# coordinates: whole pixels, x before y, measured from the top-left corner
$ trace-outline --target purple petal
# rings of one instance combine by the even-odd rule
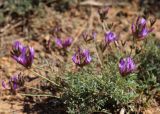
[[[105,34],[105,39],[106,43],[115,42],[113,41],[117,40],[117,38],[116,34],[110,31]]]
[[[13,59],[15,60],[20,64],[27,68],[30,67],[33,62],[34,57],[34,53],[35,53],[33,48],[28,46],[25,47],[23,46],[22,45],[19,41],[16,41],[13,46],[13,52],[11,52],[12,54]]]
[[[148,32],[147,28],[144,28],[141,33],[142,37],[143,37],[147,36],[149,32]]]
[[[72,57],[72,59],[74,63],[79,65],[80,63],[80,58],[76,55],[78,54],[74,54]]]
[[[92,59],[90,55],[89,50],[84,50],[84,52],[83,52],[86,58],[85,62],[86,60],[86,63],[90,63]]]
[[[133,58],[127,57],[125,58],[120,59],[119,64],[119,70],[121,75],[124,76],[128,74],[133,72],[136,68],[136,66],[133,60],[131,59]]]
[[[136,28],[134,24],[132,24],[132,27],[131,27],[133,35],[136,31]]]
[[[18,51],[19,49],[21,51],[23,47],[23,46],[19,41],[15,41],[13,45],[13,49]]]
[[[146,22],[146,18],[145,20],[144,18],[139,16],[137,19],[136,24],[136,25],[140,26],[138,25],[142,26],[145,25],[147,21]]]
[[[26,57],[27,47],[24,47],[22,50],[22,52],[20,56],[19,57],[13,56],[14,59],[20,64],[26,67],[27,59]]]
[[[82,50],[80,47],[77,52],[72,56],[72,60],[75,64],[79,66],[83,66],[89,64],[91,61],[92,60],[90,54],[88,50]]]
[[[18,87],[17,83],[18,81],[18,77],[19,76],[15,75],[11,77],[9,82],[12,86],[11,87],[13,86],[13,88],[15,91]]]
[[[6,89],[6,84],[4,80],[2,80],[2,84],[1,82],[3,88]]]
[[[149,33],[148,29],[147,29],[145,25],[140,32],[139,30],[139,36],[138,34],[139,39],[144,39]]]
[[[132,27],[132,34],[135,35],[133,36],[139,40],[141,40],[145,38],[151,31],[152,33],[152,29],[148,28],[146,24],[147,24],[147,23],[146,19],[142,18],[143,17],[138,17],[135,26],[133,23],[132,25],[131,29]]]
[[[63,46],[65,48],[71,45],[72,41],[72,38],[68,38],[64,41]]]
[[[62,42],[62,40],[58,38],[55,40],[55,42],[57,46],[57,47],[62,48],[63,47]]]
[[[140,24],[145,25],[146,24],[146,20],[143,18],[140,19]]]

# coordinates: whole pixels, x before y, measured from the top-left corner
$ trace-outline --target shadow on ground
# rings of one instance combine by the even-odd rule
[[[54,98],[45,98],[47,99],[40,101],[42,102],[36,102],[38,101],[34,102],[32,98],[33,97],[26,97],[25,100],[24,104],[24,108],[23,112],[27,113],[28,114],[34,114],[32,113],[41,114],[67,114],[66,111],[65,105],[63,103],[60,99]]]

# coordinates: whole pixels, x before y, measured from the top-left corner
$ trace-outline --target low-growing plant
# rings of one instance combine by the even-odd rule
[[[34,7],[38,6],[40,1],[39,0],[35,0],[37,1],[35,2],[31,0],[6,0],[5,2],[4,0],[3,6],[3,10],[1,9],[2,12],[7,12],[7,11],[11,13],[9,14],[14,13],[16,13],[20,15],[23,15],[31,10],[33,10]]]
[[[93,53],[89,50],[79,46],[76,51],[73,55],[71,59],[75,65],[74,71],[63,71],[63,80],[61,77],[57,77],[47,76],[41,75],[33,70],[32,71],[32,67],[37,68],[32,65],[35,53],[34,48],[28,46],[24,46],[18,41],[14,43],[13,48],[11,52],[13,59],[26,68],[31,71],[37,76],[41,77],[47,85],[47,90],[49,90],[48,95],[41,95],[44,96],[55,96],[54,88],[61,93],[56,99],[62,99],[66,107],[69,114],[87,114],[97,112],[102,113],[117,113],[125,111],[125,113],[138,112],[140,111],[139,108],[145,106],[151,98],[153,98],[159,90],[159,86],[160,64],[160,52],[159,47],[154,40],[147,39],[150,34],[153,30],[153,26],[156,20],[150,20],[148,25],[147,19],[142,17],[138,17],[135,23],[133,23],[131,27],[132,33],[132,38],[123,42],[123,41],[118,42],[120,36],[116,33],[110,30],[112,26],[108,28],[105,22],[106,16],[108,12],[108,8],[102,9],[104,10],[99,10],[99,14],[102,26],[105,33],[103,41],[99,42],[96,42],[96,37],[97,33],[95,32],[83,34],[84,41],[87,43],[92,40],[96,50],[97,54]],[[60,50],[67,51],[67,48],[71,49],[72,44],[74,41],[70,38],[63,40],[59,38],[55,34],[55,46]],[[13,84],[9,86],[11,91],[15,88],[11,86],[16,86],[16,89],[24,84],[17,86],[19,77],[14,79],[8,82]],[[131,44],[128,48],[128,51],[125,46],[128,42]],[[50,39],[48,45],[48,50],[52,44]],[[5,83],[3,80],[2,85],[5,89]],[[35,95],[27,94],[26,95],[34,96]],[[56,33],[61,29],[57,29]],[[45,92],[44,85],[44,84],[43,89]],[[40,70],[43,68],[39,68]]]
[[[128,107],[126,108],[132,107],[133,109],[135,99],[138,95],[137,91],[136,93],[136,88],[138,87],[138,83],[133,79],[136,78],[136,74],[133,74],[125,78],[121,77],[116,66],[117,66],[117,64],[114,60],[114,62],[109,62],[105,67],[102,72],[98,73],[96,73],[96,68],[94,72],[92,68],[92,70],[86,69],[81,69],[81,71],[77,73],[69,73],[66,75],[66,79],[68,86],[63,97],[64,97],[65,100],[68,108],[68,113],[71,114],[87,114],[95,112],[107,112],[114,113],[119,112],[121,108]]]
[[[139,69],[138,76],[139,84],[140,86],[139,85],[139,90],[145,94],[147,97],[148,95],[147,102],[156,95],[159,90],[160,86],[160,63],[159,65],[160,61],[160,49],[156,43],[158,42],[158,41],[154,39],[150,39],[150,41],[149,39],[145,46],[145,52],[141,54],[140,53],[139,59],[141,62],[141,63],[139,67],[140,71]]]
[[[40,6],[39,8],[41,1],[42,0],[4,0],[3,2],[2,0],[0,11],[0,23],[4,22],[6,18],[7,17],[9,16],[10,17],[11,15],[12,19],[16,19],[18,17],[23,17],[28,18],[28,15],[33,14],[33,12],[39,10]]]

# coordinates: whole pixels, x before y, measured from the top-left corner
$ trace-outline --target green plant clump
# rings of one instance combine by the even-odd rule
[[[66,91],[64,97],[66,98],[66,102],[68,106],[68,113],[73,114],[77,113],[80,114],[87,114],[93,112],[100,112],[98,111],[105,112],[109,112],[114,113],[120,109],[127,106],[129,108],[134,101],[137,96],[136,89],[138,85],[138,84],[133,78],[137,77],[136,76],[135,74],[130,75],[128,78],[124,78],[120,76],[118,71],[116,67],[113,67],[117,65],[116,64],[111,62],[111,66],[107,65],[106,66],[102,73],[98,74],[96,74],[90,71],[84,70],[76,74],[70,73],[66,76],[69,87]]]

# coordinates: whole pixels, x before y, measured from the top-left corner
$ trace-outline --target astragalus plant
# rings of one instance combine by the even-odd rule
[[[129,38],[125,41],[120,38],[118,33],[116,33],[112,27],[106,27],[105,19],[109,10],[107,7],[102,10],[98,10],[102,27],[104,31],[104,36],[103,41],[97,42],[97,38],[98,32],[92,31],[91,33],[83,32],[82,36],[87,46],[85,48],[80,44],[77,45],[77,49],[72,53],[72,47],[74,43],[75,43],[71,37],[68,37],[64,39],[60,38],[56,35],[48,41],[48,49],[54,49],[49,51],[62,51],[66,54],[60,54],[67,56],[72,62],[74,69],[72,70],[66,68],[68,62],[66,58],[66,63],[63,64],[66,69],[62,71],[63,79],[59,76],[55,77],[60,81],[57,82],[51,78],[34,72],[35,75],[41,77],[48,86],[50,94],[48,97],[56,97],[53,91],[53,88],[57,87],[60,92],[59,96],[57,98],[62,100],[69,114],[88,114],[97,112],[98,113],[127,113],[138,113],[141,111],[140,108],[148,105],[151,98],[152,100],[159,90],[160,77],[160,47],[151,36],[151,34],[154,30],[153,26],[155,22],[153,19],[149,21],[146,18],[140,17],[137,18],[136,22],[131,25],[130,24],[132,33]],[[23,46],[20,42],[16,41],[13,46],[11,53],[13,59],[30,71],[33,67],[38,68],[33,65],[32,66],[35,53],[34,48],[27,46]],[[3,88],[8,89],[13,91],[20,87],[24,85],[24,81],[23,84],[19,75],[18,77],[11,78],[7,84],[4,80],[2,83]],[[91,48],[87,49],[88,44],[93,44],[92,47],[97,51],[93,51]],[[60,32],[60,28],[54,33]],[[72,56],[68,56],[72,54]],[[53,75],[53,71],[51,75]]]

